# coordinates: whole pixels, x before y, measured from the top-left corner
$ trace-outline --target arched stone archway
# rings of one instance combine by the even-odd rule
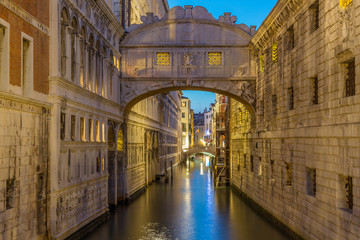
[[[184,6],[186,8],[174,7],[161,19],[149,12],[146,17],[142,17],[143,25],[131,25],[128,29],[128,33],[121,42],[122,65],[121,102],[126,113],[140,100],[159,93],[177,90],[199,90],[210,91],[224,94],[241,102],[248,108],[249,112],[254,113],[255,105],[256,69],[255,62],[252,56],[249,44],[255,31],[254,27],[250,28],[243,24],[235,24],[236,17],[226,13],[217,20],[203,7]]]

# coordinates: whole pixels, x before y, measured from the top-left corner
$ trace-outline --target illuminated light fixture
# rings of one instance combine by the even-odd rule
[[[210,130],[206,130],[206,135],[210,135]]]
[[[263,72],[264,72],[265,68],[264,57],[264,55],[262,55],[259,57],[260,65],[260,71]]]
[[[341,8],[345,9],[348,5],[352,3],[352,0],[340,0],[340,8]]]
[[[278,51],[277,42],[274,42],[272,45],[272,60],[275,62],[277,62],[278,58]]]

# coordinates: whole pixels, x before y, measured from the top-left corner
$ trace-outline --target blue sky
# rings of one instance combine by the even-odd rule
[[[237,17],[237,24],[243,23],[249,26],[252,25],[256,25],[257,29],[265,19],[275,5],[278,0],[260,0],[254,1],[250,0],[246,1],[240,0],[209,0],[205,1],[189,0],[168,0],[169,6],[171,8],[175,6],[182,6],[186,5],[201,6],[205,7],[216,19],[225,12],[230,12]],[[203,112],[204,108],[209,106],[209,104],[215,102],[215,93],[198,91],[183,91],[184,96],[188,97],[191,101],[191,105],[195,112]]]

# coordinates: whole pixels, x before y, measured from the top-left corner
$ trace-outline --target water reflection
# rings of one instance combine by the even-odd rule
[[[196,240],[200,239],[215,240],[239,239],[244,240],[260,239],[282,240],[288,238],[278,231],[252,211],[231,188],[225,187],[214,189],[212,183],[211,170],[199,158],[192,161],[187,161],[184,167],[174,168],[174,175],[172,184],[156,183],[149,187],[145,194],[127,206],[119,206],[111,216],[110,221],[85,238],[91,240],[123,239],[160,240]]]

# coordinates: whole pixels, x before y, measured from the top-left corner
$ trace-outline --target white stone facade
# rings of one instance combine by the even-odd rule
[[[256,124],[251,126],[244,107],[238,103],[232,103],[232,183],[249,197],[298,234],[306,239],[359,239],[360,216],[359,207],[359,183],[360,175],[358,162],[360,155],[358,148],[360,141],[359,135],[360,129],[359,120],[360,48],[359,1],[353,1],[347,7],[341,8],[338,0],[320,1],[279,1],[251,41],[258,59]]]

